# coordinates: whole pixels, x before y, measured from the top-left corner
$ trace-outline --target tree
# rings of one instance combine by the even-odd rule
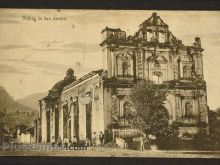
[[[128,117],[128,119],[133,126],[141,130],[146,133],[151,134],[157,137],[157,138],[166,137],[170,132],[169,124],[168,123],[169,117],[168,112],[165,106],[164,106],[167,94],[167,93],[166,89],[161,89],[159,85],[157,85],[150,81],[141,80],[134,85],[131,91],[131,100],[135,109],[136,109],[136,112],[131,113]]]
[[[216,112],[219,117],[220,115],[220,108],[216,108]]]
[[[213,133],[215,131],[215,127],[216,127],[218,121],[217,118],[218,115],[217,112],[215,112],[208,107],[210,106],[207,106],[208,112],[209,125],[210,133]]]

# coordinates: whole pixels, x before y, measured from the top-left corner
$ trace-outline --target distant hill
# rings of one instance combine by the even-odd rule
[[[8,93],[5,89],[4,87],[0,86],[0,111],[7,111],[7,113],[10,113],[15,112],[19,110],[20,112],[31,111],[36,111],[36,110],[32,108],[17,102],[18,101],[14,101],[13,99]]]
[[[41,93],[36,93],[23,98],[18,100],[15,100],[19,103],[25,105],[32,108],[33,109],[39,110],[37,109],[39,109],[38,100],[42,99],[44,97],[49,93],[47,92],[43,92]]]
[[[0,122],[4,121],[5,122],[7,123],[10,128],[14,129],[16,125],[21,125],[32,126],[34,125],[34,121],[37,117],[38,115],[38,111],[35,109],[28,106],[22,104],[14,100],[5,89],[4,87],[0,86]]]

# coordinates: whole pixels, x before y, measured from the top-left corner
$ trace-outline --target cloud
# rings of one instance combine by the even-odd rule
[[[44,61],[23,61],[26,63],[39,68],[52,69],[56,69],[54,70],[59,69],[69,69],[67,68],[72,66],[68,65],[65,65],[53,63]]]
[[[0,46],[1,49],[7,49],[5,50],[10,49],[16,49],[25,48],[29,48],[32,46],[28,45],[21,45],[15,44],[12,44],[8,45],[3,45],[5,46],[1,45]]]
[[[15,73],[28,74],[28,72],[23,71],[19,70],[16,68],[12,66],[4,64],[0,64],[0,73]]]
[[[67,68],[71,66],[67,65],[65,65],[53,63],[44,61],[29,61],[24,58],[20,59],[13,59],[1,58],[1,61],[9,62],[13,62],[23,64],[23,65],[28,64],[26,65],[38,68],[49,69],[49,68],[54,69],[65,68],[69,69]]]
[[[0,72],[11,73],[27,73],[24,71],[19,71],[15,68],[12,66],[17,64],[16,63],[23,66],[26,66],[26,69],[30,71],[34,71],[35,73],[35,69],[41,72],[42,74],[47,75],[65,75],[65,71],[69,68],[73,68],[74,69],[76,74],[78,75],[82,73],[86,73],[92,70],[95,70],[96,68],[86,66],[82,63],[78,61],[77,61],[71,65],[66,65],[60,64],[44,61],[28,61],[23,58],[21,59],[11,59],[1,58],[0,60],[6,62],[14,62],[9,65],[5,66],[5,65],[1,67],[0,65],[0,68],[3,68],[2,70],[0,69]]]
[[[58,51],[63,49],[53,48],[34,48],[31,50],[36,51]]]
[[[55,40],[51,41],[46,41],[38,42],[41,44],[56,44],[61,43],[63,42],[58,40]]]
[[[217,39],[213,39],[210,43],[209,42],[210,46],[218,46],[219,48],[220,44],[220,39],[219,38],[215,38]]]
[[[98,43],[88,44],[80,42],[75,42],[73,43],[64,44],[63,47],[65,48],[69,48],[67,49],[66,49],[62,52],[76,52],[80,51],[81,52],[85,50],[87,52],[96,52],[101,50],[101,49]]]

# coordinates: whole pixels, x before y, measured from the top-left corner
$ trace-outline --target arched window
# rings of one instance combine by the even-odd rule
[[[139,39],[143,39],[143,33],[141,32],[139,32]]]
[[[156,72],[153,72],[153,82],[156,84],[162,84],[163,82],[163,76],[162,78],[163,74],[163,73],[158,71],[154,71]]]
[[[186,102],[185,107],[185,117],[191,117],[192,115],[192,103],[190,102]]]
[[[159,43],[165,43],[165,39],[166,40],[164,31],[159,31]]]
[[[191,68],[188,66],[184,66],[183,69],[183,78],[190,78],[191,76]]]
[[[157,37],[155,32],[153,32],[151,38],[150,37],[150,42],[156,42],[157,41]]]

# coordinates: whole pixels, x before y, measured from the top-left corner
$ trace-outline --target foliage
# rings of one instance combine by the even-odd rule
[[[210,133],[211,133],[215,132],[215,128],[217,124],[218,120],[217,119],[218,115],[217,112],[215,112],[209,109],[209,107],[207,107],[208,109],[208,113],[209,127]]]
[[[135,109],[136,109],[136,112],[131,112],[127,117],[127,118],[133,126],[141,130],[146,133],[151,134],[157,137],[157,138],[161,138],[169,136],[169,133],[173,131],[173,129],[169,127],[168,120],[169,119],[168,112],[164,105],[164,103],[166,99],[166,93],[167,93],[165,89],[160,89],[159,86],[150,81],[141,80],[132,88],[131,95],[131,100]]]
[[[218,108],[216,108],[216,112],[219,117],[220,115],[220,107]]]

